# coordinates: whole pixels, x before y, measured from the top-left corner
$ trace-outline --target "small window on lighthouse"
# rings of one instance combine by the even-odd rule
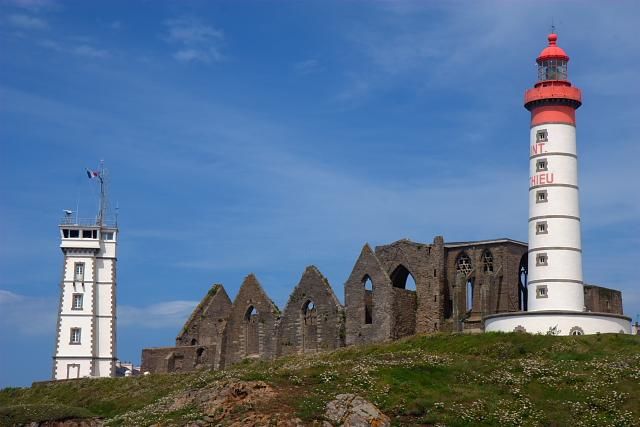
[[[538,130],[536,134],[536,142],[547,142],[548,140],[548,133],[546,129],[541,129],[543,130]]]
[[[71,328],[70,335],[70,344],[80,344],[81,342],[81,329],[79,328]]]
[[[536,255],[536,266],[547,266],[548,264],[548,257],[546,253],[540,253]]]
[[[83,281],[84,279],[84,263],[75,263],[74,268],[74,280],[77,281]]]
[[[548,201],[548,197],[547,190],[540,190],[536,192],[536,203],[545,203]]]
[[[82,310],[83,306],[83,294],[73,294],[72,306],[72,310]]]
[[[536,172],[546,171],[548,170],[548,166],[547,159],[538,159],[536,163]]]
[[[547,222],[545,221],[538,221],[536,224],[536,234],[547,234],[548,232]]]
[[[548,298],[547,287],[546,285],[541,285],[536,287],[536,298]]]

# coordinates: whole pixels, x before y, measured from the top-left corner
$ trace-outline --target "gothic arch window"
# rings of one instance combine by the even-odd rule
[[[408,269],[404,265],[400,264],[396,268],[390,275],[391,280],[394,287],[399,288],[415,291],[416,287],[415,279]]]
[[[302,308],[302,315],[303,319],[302,326],[303,351],[315,351],[317,348],[317,322],[318,316],[316,304],[311,300],[307,300]]]
[[[577,326],[575,326],[570,329],[569,335],[577,336],[580,335],[584,335],[584,331],[581,327]]]
[[[494,270],[494,261],[492,253],[488,249],[483,252],[482,256],[483,268],[484,272],[493,272]]]
[[[364,324],[373,324],[373,283],[371,279],[368,275],[365,275],[363,279],[364,297],[363,305],[364,307]]]
[[[247,310],[244,317],[245,329],[245,355],[248,356],[259,354],[259,332],[258,311],[252,304]]]
[[[466,253],[461,253],[463,254],[459,255],[456,261],[456,271],[461,273],[468,274],[472,271],[472,265],[471,260],[469,257]]]
[[[528,307],[527,301],[528,295],[527,287],[528,277],[528,255],[526,252],[521,258],[519,268],[518,298],[519,302],[519,309],[522,311],[527,311]]]
[[[194,346],[198,344],[197,339],[193,338],[191,341],[191,345]]]
[[[466,287],[466,309],[467,311],[471,311],[473,310],[474,300],[474,281],[471,277],[471,279],[467,280]]]

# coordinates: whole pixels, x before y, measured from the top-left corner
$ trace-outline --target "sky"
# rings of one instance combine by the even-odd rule
[[[499,1],[307,1],[99,1],[5,0],[0,3],[0,379],[0,387],[25,385],[50,378],[62,263],[58,225],[64,209],[78,210],[82,218],[96,214],[97,188],[84,172],[103,161],[110,174],[109,201],[119,211],[118,284],[118,358],[139,363],[143,347],[172,345],[184,321],[213,283],[222,283],[233,299],[244,277],[252,272],[281,309],[307,265],[315,265],[326,275],[341,301],[345,282],[363,244],[380,245],[404,238],[425,243],[442,234],[447,242],[507,237],[527,241],[529,113],[523,108],[523,92],[536,82],[535,58],[544,47],[552,22],[569,57],[569,79],[583,90],[584,105],[577,111],[584,271],[585,282],[622,290],[625,313],[635,320],[640,311],[637,265],[640,254],[639,130],[640,126],[640,42],[636,34],[640,3],[633,1],[601,2]]]

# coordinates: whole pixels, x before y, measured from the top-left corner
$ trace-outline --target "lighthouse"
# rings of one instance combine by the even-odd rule
[[[111,218],[107,215],[106,172],[102,166],[99,171],[87,171],[88,178],[100,183],[100,207],[96,217],[84,219],[77,217],[77,213],[67,210],[59,226],[61,242],[60,246],[63,256],[62,279],[60,285],[60,298],[56,334],[57,334],[52,376],[56,380],[89,377],[111,377],[115,375],[116,350],[116,254],[119,232],[115,218]]]
[[[584,305],[578,176],[578,159],[576,147],[576,110],[581,104],[581,91],[568,80],[568,55],[557,44],[557,34],[548,35],[548,45],[537,58],[538,78],[534,86],[525,92],[525,108],[531,112],[529,166],[529,200],[528,311],[551,310],[583,311]]]
[[[582,92],[569,81],[568,70],[569,55],[558,45],[558,34],[552,33],[547,36],[548,44],[537,57],[537,82],[525,92],[524,107],[530,112],[528,201],[529,205],[528,225],[527,306],[524,311],[489,315],[484,318],[485,331],[545,333],[564,335],[576,335],[600,333],[630,333],[630,318],[618,314],[589,312],[585,308],[584,287],[582,263],[581,222],[579,205],[578,156],[576,136],[576,111],[582,104]]]

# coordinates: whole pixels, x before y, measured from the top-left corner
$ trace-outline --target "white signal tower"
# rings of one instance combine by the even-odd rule
[[[96,218],[88,219],[80,219],[67,209],[59,227],[61,240],[60,247],[64,255],[57,326],[57,335],[55,353],[53,357],[53,379],[57,380],[87,377],[115,377],[116,345],[116,271],[118,231],[116,218],[107,218],[107,175],[102,163],[99,171],[86,170],[89,178],[99,181],[100,189],[100,206]]]

